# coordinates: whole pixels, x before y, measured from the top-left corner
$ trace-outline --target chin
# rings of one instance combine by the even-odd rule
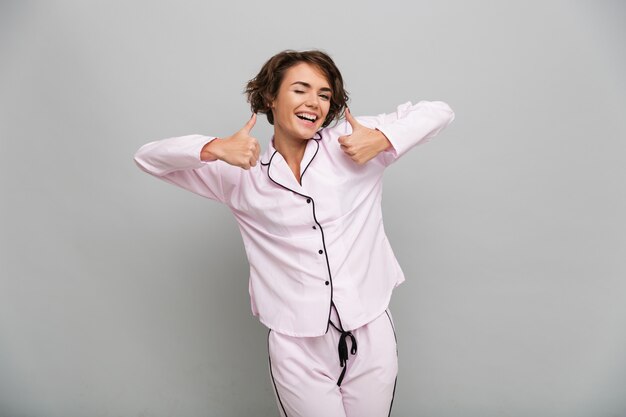
[[[295,131],[295,136],[300,139],[305,140],[312,138],[319,129],[320,128],[312,128],[310,129],[299,129]]]

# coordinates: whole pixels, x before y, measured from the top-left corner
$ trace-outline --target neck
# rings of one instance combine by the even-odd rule
[[[277,132],[275,132],[273,140],[273,146],[282,156],[288,164],[290,166],[298,166],[303,158],[308,141],[302,140],[286,139]]]

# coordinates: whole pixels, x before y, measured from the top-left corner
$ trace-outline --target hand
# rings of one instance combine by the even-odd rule
[[[212,160],[211,155],[231,165],[240,167],[247,170],[256,165],[260,154],[260,146],[257,139],[251,136],[250,133],[256,122],[256,113],[254,113],[244,127],[232,135],[224,139],[216,138],[205,146],[201,153],[201,159],[206,160]]]
[[[346,107],[346,119],[352,127],[352,131],[351,135],[341,136],[338,138],[341,148],[353,161],[360,165],[365,163],[392,145],[383,133],[375,129],[368,128],[360,124],[352,115],[349,109]]]

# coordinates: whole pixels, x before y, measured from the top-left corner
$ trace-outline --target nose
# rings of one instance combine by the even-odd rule
[[[319,98],[316,94],[313,94],[309,95],[305,104],[308,107],[317,108],[319,104]]]

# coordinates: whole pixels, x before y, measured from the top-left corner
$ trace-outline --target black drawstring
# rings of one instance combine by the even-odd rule
[[[352,345],[350,353],[353,355],[357,353],[357,347],[356,340],[353,334],[349,332],[342,332],[339,343],[338,349],[340,361],[340,367],[344,367],[348,359],[348,355],[346,339],[349,336],[351,339]]]
[[[343,369],[337,383],[338,386],[340,386],[345,374],[347,368],[346,366],[348,358],[348,351],[346,339],[349,336],[351,340],[351,346],[350,353],[353,355],[357,353],[357,344],[356,339],[353,334],[349,331],[344,331],[338,328],[331,320],[330,323],[335,329],[341,333],[338,346],[338,350],[340,365]]]

